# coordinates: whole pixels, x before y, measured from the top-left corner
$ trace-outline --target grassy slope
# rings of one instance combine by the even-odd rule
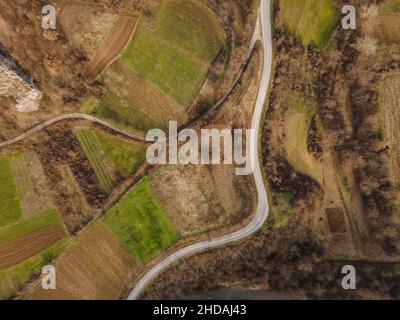
[[[169,246],[179,238],[179,235],[169,220],[152,191],[146,178],[133,190],[114,208],[110,210],[104,222],[134,257],[138,259],[145,260],[150,259],[163,249]]]
[[[14,183],[12,171],[9,163],[7,158],[0,158],[0,227],[19,219],[22,217],[22,212],[20,203],[16,187]]]
[[[202,7],[197,3],[189,0],[183,1],[172,0],[167,3],[158,27],[158,33],[164,37],[170,43],[180,46],[198,58],[211,64],[222,48],[225,40],[223,33],[213,15],[207,9]]]
[[[122,177],[127,177],[135,173],[145,160],[146,154],[146,150],[144,146],[132,144],[112,137],[103,133],[97,132],[96,134],[102,149],[107,157],[114,163],[117,171]]]
[[[207,64],[200,63],[183,52],[158,35],[142,27],[139,27],[133,41],[132,41],[123,55],[123,59],[133,70],[146,79],[155,84],[165,93],[170,96],[180,104],[185,105],[189,104],[199,90],[203,80],[206,75],[208,68]]]
[[[299,36],[304,45],[311,44],[319,48],[321,48],[327,43],[340,15],[337,10],[330,0],[280,0],[281,11],[283,22],[289,33]]]
[[[166,1],[164,10],[153,32],[143,26],[139,27],[132,41],[123,55],[123,59],[131,66],[133,70],[146,79],[154,83],[164,92],[176,100],[179,104],[186,105],[190,103],[199,90],[206,75],[210,63],[216,56],[223,46],[223,33],[206,7],[196,2],[190,1]]]
[[[285,126],[286,126],[285,130],[286,134],[285,139],[285,149],[288,162],[293,166],[295,170],[314,179],[316,181],[322,184],[322,169],[321,165],[308,151],[307,143],[309,130],[312,119],[315,115],[317,110],[317,106],[315,102],[304,99],[300,97],[298,97],[289,101],[289,110],[286,116]]]
[[[145,160],[146,150],[144,146],[129,143],[92,129],[83,129],[76,132],[76,135],[89,159],[90,162],[100,182],[103,189],[108,192],[111,191],[115,183],[111,177],[114,172],[124,178],[126,178],[135,173]],[[113,164],[113,168],[105,167],[105,161],[111,162]],[[110,170],[116,171],[111,173]]]

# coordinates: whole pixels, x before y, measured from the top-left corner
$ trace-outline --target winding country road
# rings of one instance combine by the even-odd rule
[[[260,27],[264,51],[262,76],[257,99],[253,115],[251,128],[253,133],[250,139],[249,151],[258,197],[258,203],[255,215],[250,223],[245,227],[233,233],[218,238],[212,239],[194,244],[179,250],[169,256],[157,264],[144,275],[129,295],[128,300],[137,299],[148,284],[153,280],[165,269],[184,257],[202,251],[226,245],[250,236],[262,228],[267,218],[269,213],[268,201],[263,178],[259,162],[258,142],[260,123],[262,118],[263,108],[266,100],[272,68],[272,36],[271,29],[270,0],[261,0],[259,12],[259,19],[246,58],[245,65],[250,58],[253,52],[260,35]],[[13,139],[0,143],[0,148],[16,143],[58,122],[70,119],[80,119],[90,121],[101,125],[121,134],[136,140],[145,141],[144,137],[126,131],[93,116],[84,114],[74,113],[59,116],[45,122]],[[243,67],[239,74],[229,89],[227,94],[216,103],[210,110],[214,110],[223,104],[240,79],[244,71]]]
[[[259,15],[261,25],[262,39],[264,50],[264,59],[262,75],[258,95],[252,120],[252,124],[253,134],[250,140],[250,157],[253,168],[254,177],[258,194],[258,203],[255,215],[251,222],[245,227],[233,233],[221,237],[200,242],[186,247],[175,252],[157,264],[144,275],[128,296],[128,300],[134,300],[139,298],[145,287],[159,275],[164,270],[179,260],[187,256],[201,251],[226,245],[240,240],[250,236],[262,228],[268,216],[269,212],[268,200],[259,161],[258,142],[260,123],[262,118],[263,108],[266,100],[272,69],[272,36],[271,27],[270,0],[261,0]]]

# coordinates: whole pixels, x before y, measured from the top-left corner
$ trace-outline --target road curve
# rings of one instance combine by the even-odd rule
[[[263,108],[266,100],[272,69],[272,39],[270,5],[270,0],[261,0],[259,12],[259,16],[261,24],[262,39],[264,50],[264,59],[262,75],[258,95],[252,120],[252,124],[253,134],[250,140],[250,157],[253,167],[253,171],[258,197],[258,203],[255,215],[251,222],[245,227],[233,233],[221,237],[200,242],[186,247],[175,252],[157,264],[144,275],[128,296],[128,300],[133,300],[138,299],[145,288],[158,275],[165,269],[184,257],[201,251],[226,245],[240,240],[250,236],[261,229],[267,219],[269,212],[268,200],[259,161],[258,141],[260,125],[262,118]]]
[[[69,119],[78,119],[87,120],[99,124],[108,128],[116,132],[136,140],[143,141],[146,139],[142,136],[138,135],[128,132],[97,118],[96,117],[84,114],[75,113],[73,114],[69,114],[61,115],[49,120],[30,130],[24,133],[19,136],[7,141],[0,144],[0,148],[16,143],[41,130],[58,122]]]

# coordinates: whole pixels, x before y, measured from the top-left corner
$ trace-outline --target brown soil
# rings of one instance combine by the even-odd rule
[[[1,269],[15,265],[43,251],[65,237],[65,233],[63,229],[60,225],[50,225],[20,238],[0,244],[0,269]]]
[[[111,32],[98,49],[94,56],[90,61],[87,68],[87,76],[92,79],[95,79],[100,74],[125,47],[131,38],[138,23],[138,15],[132,12],[126,11],[122,11]]]
[[[23,295],[27,298],[35,300],[47,300],[60,299],[64,300],[73,299],[83,299],[87,300],[96,299],[114,299],[118,298],[126,279],[134,268],[133,260],[126,251],[108,228],[101,223],[99,223],[82,234],[78,241],[70,251],[59,258],[55,264],[57,275],[57,290],[43,290],[41,286],[41,282],[38,281]]]

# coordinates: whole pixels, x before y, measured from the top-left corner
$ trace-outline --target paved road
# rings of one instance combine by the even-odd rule
[[[260,9],[260,16],[262,39],[264,50],[264,61],[261,81],[258,95],[252,120],[252,129],[254,129],[254,134],[251,138],[249,146],[254,175],[258,196],[258,203],[255,215],[252,221],[246,227],[228,235],[194,244],[179,250],[169,256],[157,264],[144,275],[129,295],[128,300],[138,299],[146,286],[160,274],[165,269],[184,257],[201,251],[226,245],[250,236],[259,230],[264,225],[269,213],[268,201],[263,178],[259,162],[258,141],[260,124],[262,118],[263,108],[266,100],[272,68],[272,40],[270,14],[270,0],[261,0]]]

